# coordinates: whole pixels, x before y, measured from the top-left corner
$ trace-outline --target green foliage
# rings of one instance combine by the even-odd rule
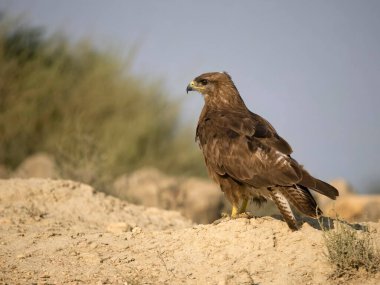
[[[337,220],[334,224],[335,228],[333,229],[324,227],[321,225],[326,248],[327,248],[327,257],[331,264],[335,265],[335,270],[332,275],[332,277],[348,277],[355,274],[358,270],[362,269],[369,273],[375,273],[379,271],[380,254],[374,243],[371,232],[366,228],[361,231],[357,231],[350,225],[343,222],[344,221]]]
[[[93,173],[106,172],[110,178],[145,165],[155,166],[166,172],[197,175],[203,174],[203,167],[199,150],[195,144],[192,133],[178,125],[179,113],[179,103],[169,99],[162,87],[162,83],[150,81],[131,73],[131,60],[123,60],[117,55],[97,50],[84,42],[71,46],[64,37],[44,37],[41,30],[20,25],[7,25],[4,21],[0,26],[0,163],[14,168],[27,156],[38,151],[46,151],[53,154],[60,163],[63,173],[70,178],[75,178],[75,169],[91,162],[97,170]],[[87,147],[91,150],[86,154]],[[72,167],[71,173],[67,170]]]

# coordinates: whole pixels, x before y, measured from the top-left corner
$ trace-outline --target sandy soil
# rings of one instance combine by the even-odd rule
[[[97,193],[89,186],[70,181],[39,179],[13,179],[0,181],[0,284],[7,284],[338,284],[342,281],[329,279],[332,269],[325,257],[322,234],[315,224],[304,223],[299,231],[291,232],[283,221],[270,217],[224,221],[218,224],[202,225],[195,225],[176,212],[136,206],[101,193]],[[365,278],[360,274],[344,284],[378,284],[380,275]],[[378,241],[380,241],[380,223],[370,223]]]

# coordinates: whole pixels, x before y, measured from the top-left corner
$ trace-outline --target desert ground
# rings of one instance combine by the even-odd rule
[[[305,221],[299,231],[293,232],[277,217],[264,217],[248,219],[224,220],[218,223],[196,224],[176,211],[168,211],[152,207],[138,206],[94,190],[91,186],[72,181],[35,178],[27,179],[14,178],[0,180],[0,284],[7,284],[343,284],[379,284],[380,274],[369,274],[360,269],[350,277],[331,277],[335,269],[327,259],[322,230],[316,221]],[[373,222],[351,224],[359,233],[363,226],[369,226],[378,247],[380,242],[380,224]]]

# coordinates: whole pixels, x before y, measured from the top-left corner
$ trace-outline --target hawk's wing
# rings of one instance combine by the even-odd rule
[[[243,182],[255,187],[268,187],[278,185],[293,185],[302,179],[302,168],[289,155],[292,151],[288,143],[278,135],[272,126],[265,120],[259,116],[248,111],[220,111],[208,111],[201,119],[197,128],[197,137],[201,146],[207,165],[213,169],[217,174],[222,175],[227,174],[238,181]]]

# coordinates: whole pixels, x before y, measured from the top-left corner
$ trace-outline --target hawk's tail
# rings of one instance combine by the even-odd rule
[[[302,179],[299,183],[298,181],[298,186],[306,187],[326,196],[334,200],[335,200],[338,195],[339,197],[339,193],[337,189],[329,184],[321,180],[315,178],[309,174],[306,170],[302,169]]]
[[[290,229],[294,230],[298,230],[297,222],[295,217],[291,209],[289,202],[301,213],[307,216],[314,218],[318,218],[322,213],[321,209],[318,206],[314,198],[306,187],[299,185],[295,185],[291,187],[284,187],[273,189],[272,188],[270,192],[272,200],[274,201],[289,227]]]
[[[313,218],[317,218],[323,214],[321,210],[318,206],[314,198],[311,194],[308,188],[301,185],[296,185],[298,186],[278,188],[281,192],[290,203],[301,213],[305,215]]]
[[[275,203],[290,229],[294,230],[292,231],[298,230],[298,227],[297,222],[293,213],[291,209],[288,201],[283,193],[284,192],[279,189],[272,189],[271,188],[270,193],[272,199]]]

